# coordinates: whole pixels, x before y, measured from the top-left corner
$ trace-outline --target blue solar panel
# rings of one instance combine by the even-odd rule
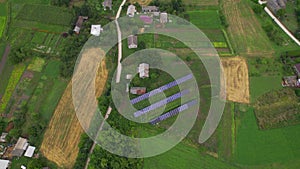
[[[167,84],[149,92],[138,97],[131,100],[131,104],[135,104],[143,100],[148,99],[148,98],[164,91],[175,86],[185,82],[193,78],[193,76],[194,75],[191,74],[187,75],[181,78]]]
[[[165,99],[155,103],[145,108],[134,113],[134,117],[138,117],[149,112],[162,106],[167,104],[168,103],[173,101],[189,93],[189,90],[182,90],[184,91],[175,94]]]
[[[196,104],[197,104],[197,100],[192,100],[194,101],[191,101],[181,106],[166,113],[150,121],[150,124],[154,125],[162,121],[174,116],[183,111],[186,110],[190,107]]]

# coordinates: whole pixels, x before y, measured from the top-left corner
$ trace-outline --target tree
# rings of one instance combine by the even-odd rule
[[[284,9],[279,9],[276,13],[277,17],[281,19],[285,16],[286,12],[286,10]]]
[[[140,41],[138,45],[140,50],[145,49],[146,49],[146,43],[144,41]]]

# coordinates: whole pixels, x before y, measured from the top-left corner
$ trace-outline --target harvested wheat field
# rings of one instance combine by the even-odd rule
[[[224,76],[226,79],[226,92],[227,100],[243,103],[250,103],[249,84],[248,67],[245,59],[240,57],[235,57],[233,58],[222,58],[222,63],[224,70]]]
[[[274,52],[270,41],[258,20],[255,15],[250,6],[246,0],[222,0],[221,6],[223,6],[224,14],[227,20],[229,25],[227,30],[230,38],[232,42],[234,48],[237,53],[249,56],[271,56]]]
[[[72,97],[72,83],[70,83],[66,89],[56,109],[48,127],[45,133],[41,148],[41,152],[45,155],[46,158],[54,162],[61,167],[66,168],[72,168],[76,160],[77,156],[79,150],[77,146],[79,143],[81,134],[84,132],[74,110],[73,102]],[[102,60],[100,68],[98,70],[98,75],[95,81],[96,87],[96,93],[93,93],[97,96],[100,96],[105,86],[108,74],[104,60]],[[89,119],[85,119],[86,123],[90,122],[93,115],[87,115]],[[92,52],[100,52],[96,49],[92,49]]]

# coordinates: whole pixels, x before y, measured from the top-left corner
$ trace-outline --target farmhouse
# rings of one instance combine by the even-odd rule
[[[139,65],[138,69],[139,77],[142,78],[148,78],[149,76],[149,64],[145,63],[143,63]]]
[[[298,77],[299,79],[300,75],[300,63],[299,63],[295,65],[294,66],[294,67],[296,74]]]
[[[164,23],[163,24],[168,22],[168,14],[165,12],[164,12],[160,14],[160,23]]]
[[[95,36],[100,36],[100,34],[103,30],[103,28],[101,28],[101,25],[92,25],[91,28],[91,34]]]
[[[140,18],[140,20],[144,22],[144,24],[152,24],[153,20],[152,17],[145,15],[141,15]]]
[[[277,13],[278,10],[283,9],[286,7],[287,0],[268,0],[267,2],[267,6],[273,13]]]
[[[107,7],[111,10],[112,10],[112,0],[104,0],[104,2],[102,4],[104,8],[105,11]]]
[[[19,137],[19,138],[16,145],[15,146],[12,152],[12,156],[15,157],[21,157],[26,149],[27,149],[28,145],[28,140],[24,138]]]
[[[137,38],[137,36],[135,35],[130,35],[128,38],[128,48],[131,49],[137,48],[138,46],[137,41],[138,43]]]
[[[77,34],[79,34],[83,23],[85,19],[86,20],[89,18],[86,16],[79,16],[74,29],[73,31]]]
[[[11,161],[7,160],[0,159],[0,169],[8,169],[10,162]]]
[[[159,12],[159,7],[153,6],[142,6],[142,12],[145,13]]]
[[[28,147],[24,155],[26,157],[30,157],[30,159],[33,155],[36,148],[37,147],[29,146]]]
[[[137,95],[141,95],[146,93],[146,88],[144,87],[133,87],[130,89],[130,93],[133,94]]]
[[[127,10],[127,15],[130,17],[134,17],[136,11],[136,7],[133,5],[129,5],[128,9]]]

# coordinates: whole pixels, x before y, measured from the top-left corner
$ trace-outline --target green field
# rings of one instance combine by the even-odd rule
[[[7,16],[7,3],[0,3],[0,16]]]
[[[188,11],[187,14],[188,14],[190,18],[190,22],[197,26],[198,28],[203,29],[219,29],[221,25],[221,23],[218,12],[217,10],[202,10],[198,11]]]
[[[16,18],[19,20],[23,20],[34,21],[46,24],[60,25],[69,26],[72,18],[73,17],[70,11],[66,9],[56,7],[52,6],[38,5],[25,4],[22,8],[20,12],[18,14]]]
[[[255,117],[252,108],[249,108],[249,110],[241,113],[241,117],[237,127],[237,141],[235,159],[237,163],[247,165],[255,165],[273,163],[278,162],[282,162],[299,158],[300,154],[300,135],[298,134],[300,129],[300,125],[292,126],[283,128],[264,131],[259,130],[257,126]]]
[[[286,6],[286,10],[285,8],[286,14],[287,17],[283,17],[283,20],[282,21],[285,26],[293,33],[298,29],[298,25],[297,18],[295,11],[295,3],[297,2],[287,1]]]
[[[281,81],[282,81],[282,77],[280,76],[270,76],[268,77],[250,77],[250,88],[251,102],[255,102],[257,98],[265,93],[266,93],[272,90],[280,89],[282,88]]]
[[[193,168],[221,169],[232,169],[237,168],[234,166],[226,163],[216,159],[210,156],[200,152],[199,148],[197,146],[189,145],[186,143],[182,142],[176,146],[172,149],[165,153],[164,154],[149,158],[144,159],[144,169],[155,169],[159,168],[168,169],[177,169]]]

